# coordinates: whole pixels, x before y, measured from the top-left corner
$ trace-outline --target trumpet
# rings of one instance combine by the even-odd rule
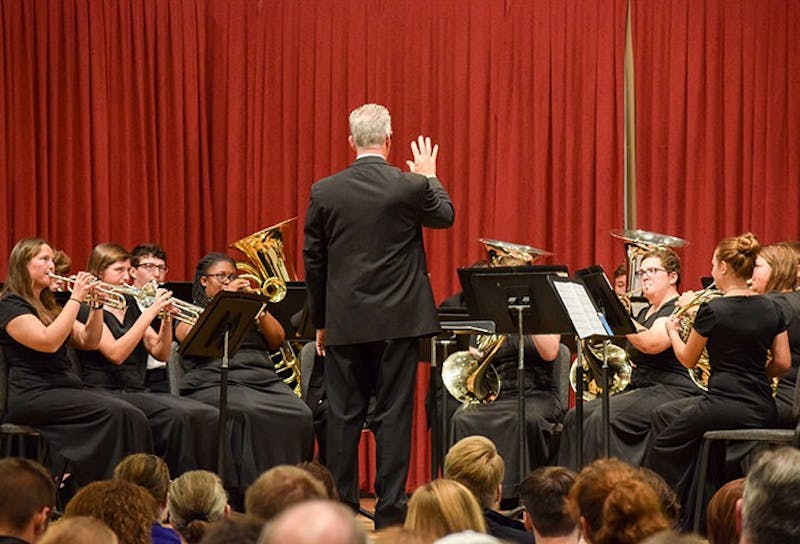
[[[175,311],[162,311],[158,316],[162,319],[169,317],[192,326],[194,325],[202,312],[204,308],[184,301],[174,297],[170,297],[170,303]],[[152,306],[155,302],[159,286],[155,279],[138,288],[130,286],[125,286],[127,293],[135,297],[144,308]],[[136,291],[135,294],[129,291]]]
[[[136,295],[127,290],[132,289],[138,293],[139,290],[131,287],[124,288],[124,286],[114,285],[97,280],[90,284],[94,288],[95,293],[99,293],[100,297],[104,304],[117,309],[123,309],[127,308],[126,294]],[[48,276],[54,279],[62,281],[66,284],[69,291],[72,292],[77,276],[73,275],[68,277],[48,272]],[[96,297],[96,295],[90,295],[86,302],[92,302]]]

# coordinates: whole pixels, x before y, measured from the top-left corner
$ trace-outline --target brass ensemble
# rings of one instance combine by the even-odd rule
[[[258,231],[239,240],[230,245],[245,254],[247,261],[236,263],[236,268],[243,272],[238,276],[251,282],[251,291],[264,295],[272,303],[279,302],[285,298],[287,291],[286,282],[298,280],[293,264],[293,260],[287,257],[288,249],[283,241],[293,232],[297,217],[295,217]],[[291,388],[298,397],[302,397],[301,367],[295,348],[290,341],[285,341],[271,357],[276,374]]]
[[[468,350],[457,351],[446,358],[442,365],[442,380],[449,393],[460,402],[464,404],[473,404],[490,403],[496,399],[500,392],[501,382],[496,370],[490,363],[506,340],[508,335],[479,335],[477,349],[482,354],[478,357]]]

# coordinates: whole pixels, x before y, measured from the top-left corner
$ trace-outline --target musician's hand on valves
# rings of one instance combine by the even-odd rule
[[[251,285],[249,280],[242,278],[237,278],[230,281],[222,287],[223,290],[235,292],[250,288]]]
[[[174,313],[172,303],[173,295],[172,291],[164,289],[158,289],[153,304],[146,310],[153,314],[152,317],[159,316],[165,317],[170,316]]]
[[[668,336],[673,332],[679,332],[679,317],[671,316],[665,320],[665,325]]]
[[[677,308],[682,308],[694,302],[696,296],[696,292],[689,290],[681,294],[676,304]]]
[[[468,349],[471,356],[476,359],[480,359],[483,357],[484,353],[476,348],[477,347],[470,346]]]
[[[71,297],[78,300],[80,302],[84,302],[90,293],[94,294],[95,290],[92,284],[96,283],[96,278],[88,272],[78,272],[72,287],[72,293]]]
[[[423,137],[421,134],[416,142],[412,141],[411,145],[413,160],[406,161],[411,172],[427,176],[436,176],[436,160],[438,153],[438,145],[431,145],[431,141],[430,137]]]

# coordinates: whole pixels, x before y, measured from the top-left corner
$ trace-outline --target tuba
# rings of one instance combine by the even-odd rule
[[[529,246],[480,237],[479,241],[484,247],[487,253],[489,267],[515,265],[531,265],[542,257],[552,255],[550,252]]]
[[[569,377],[573,390],[577,390],[577,364],[581,365],[583,369],[583,401],[590,401],[602,395],[602,369],[605,347],[602,342],[582,341],[576,361],[571,366]],[[609,343],[608,348],[609,388],[609,395],[613,395],[624,390],[630,382],[632,370],[632,364],[625,350],[619,346]]]
[[[442,380],[449,393],[460,402],[467,405],[476,404],[487,404],[493,402],[499,394],[501,385],[500,379],[494,367],[490,363],[506,340],[508,335],[479,335],[477,349],[483,354],[477,357],[467,350],[457,351],[446,358],[442,365]]]
[[[254,233],[229,245],[245,254],[247,262],[237,262],[236,269],[242,272],[238,277],[250,280],[252,292],[264,295],[271,303],[277,303],[285,298],[287,291],[286,282],[298,280],[293,264],[293,260],[287,258],[287,250],[284,240],[294,233],[296,217],[294,217]],[[293,391],[298,397],[302,397],[301,368],[295,347],[290,341],[284,341],[277,351],[270,355],[276,373]]]
[[[287,259],[284,239],[294,233],[296,216],[245,237],[229,245],[244,253],[248,260],[247,262],[237,262],[237,270],[241,271],[238,277],[250,280],[253,285],[252,291],[265,295],[270,302],[279,302],[285,298],[287,292],[286,281],[297,281],[297,277],[292,260]]]

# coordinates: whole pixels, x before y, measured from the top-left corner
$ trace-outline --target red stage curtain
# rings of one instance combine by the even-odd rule
[[[409,158],[408,143],[420,133],[430,134],[441,147],[439,172],[457,207],[455,228],[425,234],[434,291],[439,301],[458,289],[455,269],[484,256],[476,238],[484,236],[533,245],[554,252],[550,261],[576,268],[600,262],[609,269],[622,259],[622,248],[607,232],[622,225],[622,68],[626,1],[622,0],[479,1],[445,0],[173,0],[4,0],[0,7],[0,193],[6,197],[0,205],[0,255],[7,255],[16,240],[37,233],[68,252],[79,270],[95,243],[114,240],[128,247],[144,241],[160,242],[169,253],[171,279],[189,279],[198,258],[260,228],[297,215],[302,224],[311,182],[347,165],[353,158],[346,143],[348,111],[367,100],[387,104],[393,115],[395,164]],[[427,441],[418,402],[411,487],[429,478]],[[421,367],[419,392],[426,390],[426,367]],[[302,235],[293,242],[297,265]],[[6,260],[0,256],[0,278],[6,274]]]
[[[800,45],[797,34],[800,23],[800,3],[790,0],[707,0],[700,2],[665,2],[661,0],[632,1],[636,91],[638,218],[640,228],[673,234],[690,240],[693,244],[683,252],[685,287],[699,287],[698,277],[709,275],[714,247],[720,239],[752,230],[763,244],[800,237],[800,209],[797,204],[800,181]]]

